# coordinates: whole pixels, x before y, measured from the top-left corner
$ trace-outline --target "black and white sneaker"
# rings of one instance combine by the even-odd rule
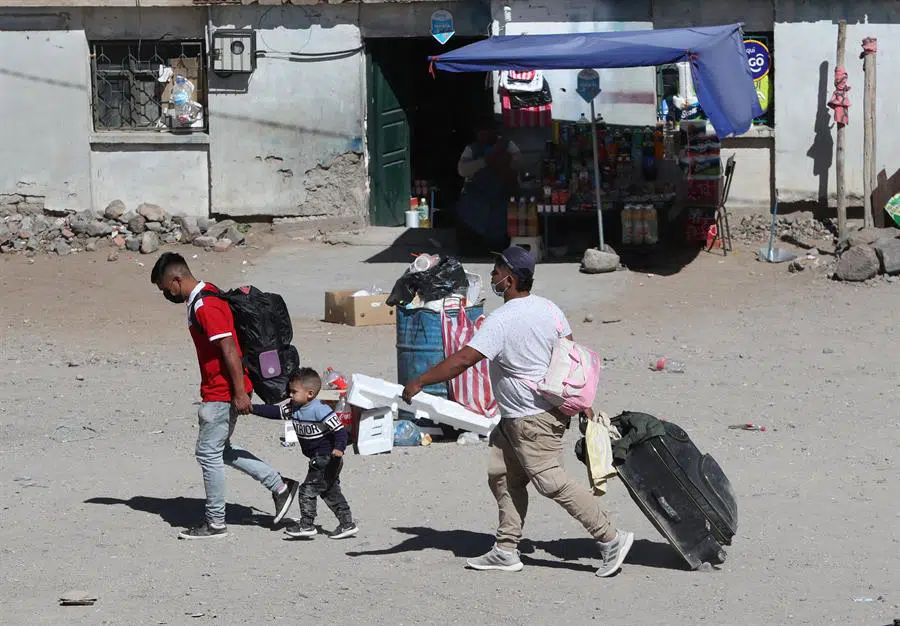
[[[315,536],[318,532],[316,528],[313,524],[300,521],[291,525],[285,529],[285,534],[293,538],[306,538]]]
[[[283,481],[286,487],[285,491],[280,494],[273,494],[273,498],[275,506],[275,511],[274,524],[280,523],[294,501],[299,488],[299,482],[284,477]]]
[[[341,523],[330,536],[331,539],[341,539],[353,536],[358,533],[359,529],[355,522]]]
[[[193,540],[196,539],[208,539],[224,537],[228,535],[226,526],[218,527],[210,526],[207,522],[201,526],[182,531],[178,536],[179,539]]]

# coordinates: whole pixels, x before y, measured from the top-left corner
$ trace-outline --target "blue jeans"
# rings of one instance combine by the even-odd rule
[[[276,470],[247,451],[233,445],[230,440],[236,424],[237,416],[230,403],[220,402],[202,403],[198,412],[199,422],[199,430],[196,448],[196,457],[201,467],[206,495],[206,521],[211,525],[219,527],[225,525],[225,481],[224,464],[233,467],[247,474],[262,484],[273,494],[282,483],[282,478]]]

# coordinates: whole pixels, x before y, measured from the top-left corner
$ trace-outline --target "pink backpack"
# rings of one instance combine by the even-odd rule
[[[553,350],[547,371],[542,379],[536,383],[530,382],[530,386],[541,394],[565,415],[573,416],[592,406],[598,388],[602,364],[598,354],[586,347],[564,337],[562,324],[554,310],[559,336]]]

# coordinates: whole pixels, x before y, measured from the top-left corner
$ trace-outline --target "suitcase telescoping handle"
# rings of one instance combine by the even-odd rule
[[[665,498],[656,491],[652,491],[651,493],[656,500],[660,508],[663,512],[672,522],[678,523],[682,520],[673,507],[667,502]]]

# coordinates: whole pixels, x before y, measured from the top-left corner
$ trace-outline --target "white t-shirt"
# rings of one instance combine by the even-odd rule
[[[521,379],[537,382],[546,374],[557,338],[571,334],[571,329],[563,312],[553,302],[538,296],[531,295],[509,301],[489,315],[480,329],[468,345],[490,360],[489,371],[494,394],[503,418],[513,418],[526,417],[548,411],[553,406]],[[562,329],[558,332],[558,322]]]

